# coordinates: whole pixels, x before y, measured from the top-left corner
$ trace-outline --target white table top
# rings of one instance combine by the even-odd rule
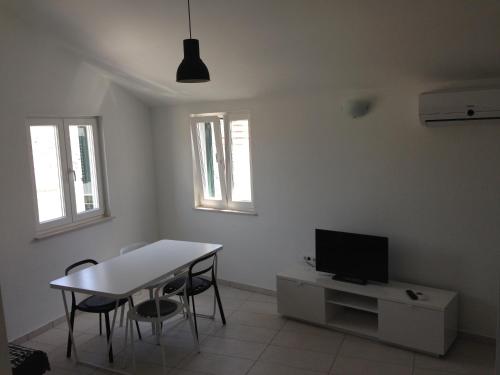
[[[50,288],[66,290],[94,295],[99,295],[114,298],[125,298],[150,284],[161,280],[183,269],[187,268],[190,264],[206,255],[222,250],[223,245],[169,240],[161,240],[121,256],[116,257],[50,282]]]

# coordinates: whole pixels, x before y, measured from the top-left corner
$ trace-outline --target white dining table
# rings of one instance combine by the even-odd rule
[[[148,286],[186,269],[189,265],[202,258],[222,250],[223,246],[219,244],[215,244],[179,241],[164,239],[145,246],[121,256],[115,257],[95,265],[50,282],[50,287],[61,290],[63,302],[73,348],[74,362],[83,364],[117,373],[127,374],[127,372],[79,360],[71,326],[68,305],[65,292],[72,292],[109,297],[116,300],[108,347],[108,352],[111,344],[120,299],[127,298]]]

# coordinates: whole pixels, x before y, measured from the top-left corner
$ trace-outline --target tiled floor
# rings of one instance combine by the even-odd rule
[[[162,349],[155,344],[148,325],[142,324],[143,341],[135,341],[137,365],[137,374],[146,375],[162,374],[162,357],[160,349],[164,351],[168,375],[272,375],[317,375],[324,374],[347,375],[492,375],[494,366],[494,346],[459,339],[444,360],[385,345],[353,336],[308,325],[280,317],[276,311],[276,300],[272,297],[228,287],[220,287],[228,325],[222,326],[220,320],[214,321],[199,318],[201,354],[193,352],[192,336],[185,321],[178,319],[164,327]],[[68,332],[64,323],[23,344],[44,350],[48,353],[53,370],[50,374],[105,374],[109,373],[81,366],[76,367],[65,356],[65,344]],[[87,314],[76,317],[75,333],[80,357],[106,365],[105,338],[98,335],[98,316]],[[117,328],[114,341],[115,367],[129,371],[131,367],[130,351],[124,347],[124,328]],[[202,313],[211,313],[212,295],[197,295],[197,310]],[[145,292],[135,297],[137,302],[146,297]]]

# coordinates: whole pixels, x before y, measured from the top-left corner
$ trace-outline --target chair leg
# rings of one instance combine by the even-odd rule
[[[71,336],[68,332],[67,352],[67,358],[69,358],[71,357],[72,345]],[[74,325],[75,313],[75,309],[72,307],[70,315],[70,321],[71,329],[73,330]]]
[[[180,295],[178,296],[181,303],[183,304],[185,303],[182,296]],[[186,313],[185,308],[182,313],[183,313],[183,317],[186,318],[187,318],[187,317]],[[189,306],[189,301],[188,304]]]
[[[139,339],[142,340],[142,336],[140,331],[138,321],[135,321],[135,323]],[[134,304],[132,296],[131,296],[129,300],[130,306],[132,308],[134,308]]]
[[[153,290],[153,288],[149,288],[148,290],[149,292],[149,299],[152,300],[154,299]],[[152,328],[152,334],[154,335],[156,334],[155,329],[155,324],[153,323],[151,324]]]
[[[120,322],[119,327],[123,327],[124,315],[125,309],[125,305],[122,305],[121,309],[120,318]]]
[[[181,298],[183,302],[184,308],[185,313],[190,326],[191,332],[192,333],[195,346],[197,352],[200,352],[199,342],[195,329],[193,322],[193,316],[190,311],[189,306],[189,298],[187,298],[185,302],[184,299],[185,298]]]
[[[102,336],[102,315],[103,314],[99,313],[99,335]]]
[[[162,360],[162,372],[163,374],[167,374],[166,364],[165,353],[161,344],[158,345],[160,346],[159,348],[161,352]]]
[[[135,353],[134,342],[134,338],[132,322],[130,322],[130,326],[129,324],[130,330],[131,343],[132,355],[132,360],[134,374],[136,371],[136,366]]]
[[[216,282],[214,278],[213,283],[214,289],[221,316],[222,321],[224,325],[226,325],[226,321],[222,305],[219,292]]]
[[[216,295],[214,291],[213,301],[212,318],[214,321],[216,317],[216,306],[217,304]]]
[[[106,332],[107,338],[108,343],[110,339],[110,326],[109,313],[106,312],[105,314],[104,312],[105,318]],[[109,362],[112,363],[113,363],[113,359],[112,344],[110,345],[109,356]]]
[[[155,324],[156,340],[157,345],[160,345],[160,339],[161,333],[160,324],[158,320],[157,322],[153,323]]]
[[[196,335],[197,339],[199,339],[198,330],[197,322],[196,311],[194,298],[194,294],[192,297],[191,295],[192,301],[193,315],[195,330]]]
[[[129,320],[127,317],[125,324],[125,335],[124,340],[125,350],[127,349],[128,337]]]

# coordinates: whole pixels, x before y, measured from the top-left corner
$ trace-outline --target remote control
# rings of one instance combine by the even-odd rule
[[[427,301],[428,299],[427,295],[421,292],[416,292],[417,295],[419,300],[423,301]]]
[[[406,291],[407,295],[413,300],[418,300],[418,297],[416,293],[415,295],[415,292],[409,289],[407,290]]]

